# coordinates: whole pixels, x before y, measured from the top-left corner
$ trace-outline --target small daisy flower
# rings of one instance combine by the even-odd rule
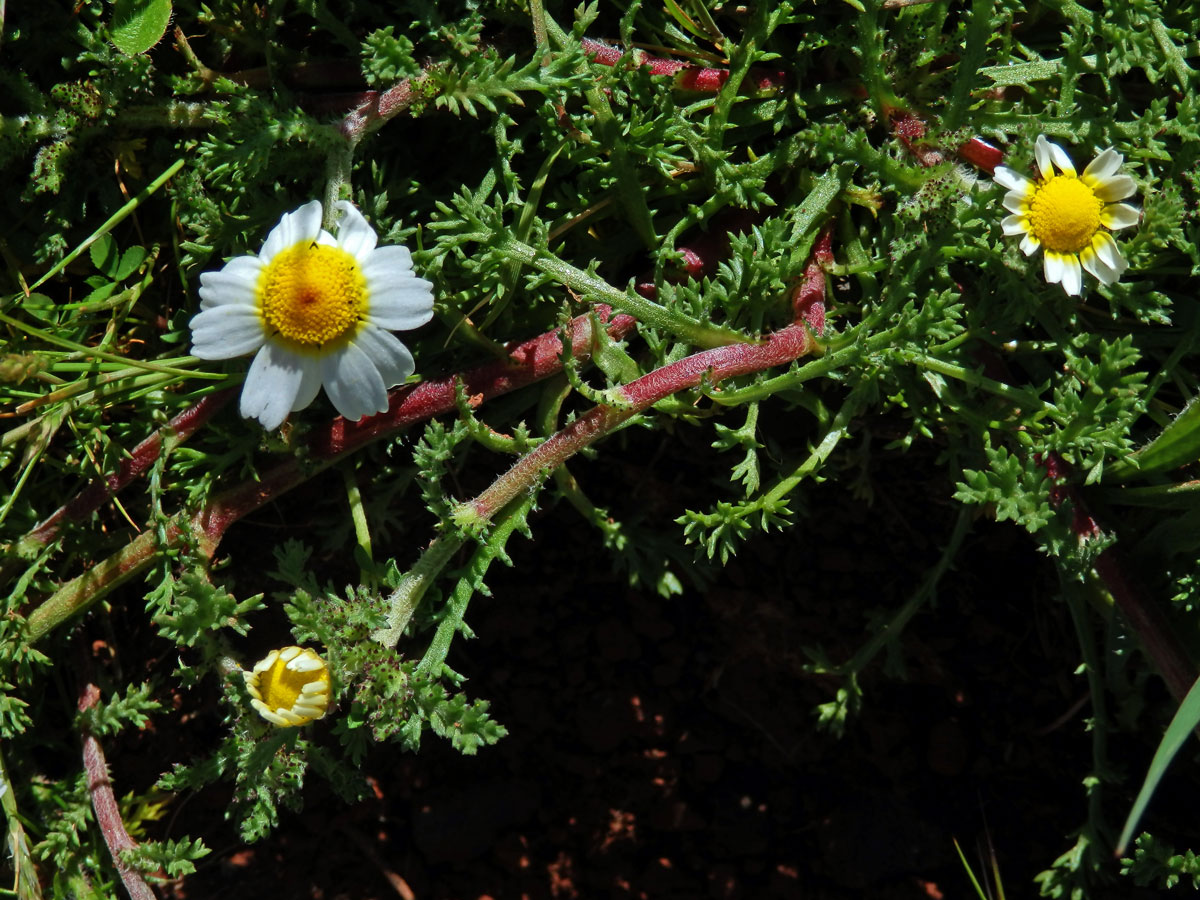
[[[1068,295],[1079,295],[1082,289],[1082,267],[1105,285],[1113,284],[1128,266],[1110,232],[1137,225],[1140,215],[1136,208],[1122,201],[1137,191],[1132,177],[1117,173],[1124,157],[1112,148],[1104,149],[1079,176],[1067,152],[1041,135],[1035,143],[1035,156],[1040,176],[1033,181],[1001,165],[995,168],[994,181],[1008,190],[1002,204],[1012,213],[1001,222],[1005,236],[1023,235],[1020,247],[1028,257],[1040,247],[1043,251],[1044,273],[1047,283],[1061,283]]]
[[[335,205],[343,214],[336,237],[321,228],[322,204],[315,200],[284,216],[269,234],[259,254],[233,258],[220,271],[203,273],[200,278],[201,311],[190,321],[194,356],[212,361],[255,353],[240,396],[241,416],[256,419],[269,431],[278,427],[289,413],[310,405],[322,386],[339,413],[351,421],[388,409],[387,388],[404,381],[415,369],[413,357],[392,331],[416,329],[432,318],[432,284],[414,274],[409,250],[402,246],[377,247],[377,234],[354,206],[343,200]]]
[[[302,725],[325,716],[330,697],[330,684],[328,671],[324,660],[311,649],[289,646],[271,652],[244,675],[247,687],[252,697],[251,704],[264,719],[278,726],[286,727]]]

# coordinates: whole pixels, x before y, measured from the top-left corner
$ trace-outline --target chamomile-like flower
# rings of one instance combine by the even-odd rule
[[[352,204],[340,200],[335,206],[343,213],[335,236],[321,228],[322,204],[315,200],[284,216],[269,234],[259,254],[233,258],[221,270],[200,275],[201,311],[190,321],[194,355],[205,360],[225,359],[255,353],[241,393],[240,412],[244,417],[257,419],[268,431],[279,426],[290,412],[309,406],[322,386],[339,413],[351,421],[388,409],[387,389],[405,380],[416,368],[411,353],[391,331],[416,329],[432,318],[432,284],[414,274],[410,251],[402,246],[377,247],[376,233]]]
[[[323,717],[328,707],[330,696],[329,675],[325,661],[312,649],[290,646],[271,652],[244,675],[247,687],[251,695],[251,704],[264,719],[278,726],[287,727],[301,725]]]
[[[1117,174],[1124,157],[1111,147],[1101,152],[1079,175],[1067,152],[1041,135],[1034,146],[1039,176],[1032,180],[1002,165],[995,168],[994,181],[1009,190],[1002,202],[1011,214],[1002,221],[1004,235],[1023,235],[1020,247],[1027,256],[1042,248],[1044,272],[1047,283],[1061,283],[1068,295],[1078,295],[1082,289],[1082,267],[1105,285],[1114,283],[1128,266],[1111,232],[1133,226],[1139,222],[1139,210],[1121,201],[1135,194],[1136,185],[1129,175]]]

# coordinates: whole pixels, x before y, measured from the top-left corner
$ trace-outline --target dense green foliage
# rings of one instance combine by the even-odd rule
[[[19,811],[48,891],[101,897],[117,879],[75,751],[80,733],[113,742],[218,698],[222,738],[171,764],[151,791],[121,800],[135,869],[178,878],[206,851],[194,840],[150,841],[169,792],[232,783],[231,817],[247,842],[267,835],[314,774],[351,800],[365,789],[359,763],[379,742],[416,752],[426,732],[474,754],[506,734],[445,660],[453,641],[470,637],[469,606],[515,531],[530,539],[557,517],[579,514],[596,526],[587,554],[608,554],[631,581],[667,596],[695,588],[758,532],[804,526],[804,485],[833,478],[866,503],[872,474],[863,423],[888,417],[892,449],[936,445],[940,470],[911,476],[945,486],[965,511],[927,583],[886,588],[893,613],[848,663],[811,648],[812,669],[841,683],[813,721],[839,735],[862,707],[859,674],[935,593],[976,513],[1024,527],[1061,574],[1062,597],[1027,597],[1029,603],[1069,603],[1092,696],[1096,758],[1074,848],[1048,848],[1042,895],[1074,898],[1119,875],[1109,843],[1131,789],[1105,755],[1103,735],[1118,728],[1161,730],[1174,708],[1134,697],[1163,660],[1146,633],[1128,625],[1118,588],[1095,566],[1109,547],[1144,575],[1135,597],[1181,633],[1183,660],[1196,658],[1198,493],[1188,468],[1200,459],[1196,285],[1200,276],[1200,83],[1195,4],[1182,0],[929,3],[595,4],[580,6],[517,2],[279,3],[84,2],[10,5],[2,34],[0,162],[4,173],[0,471],[5,615],[0,622],[0,713],[11,834]],[[334,413],[323,396],[271,435],[227,409],[182,438],[166,423],[241,378],[247,362],[206,363],[187,355],[199,273],[258,246],[281,215],[314,197],[355,201],[386,243],[406,243],[436,292],[435,322],[405,337],[423,378],[469,370],[603,302],[639,321],[620,341],[601,336],[560,375],[481,405],[459,386],[457,411],[336,457],[313,450]],[[702,377],[606,429],[707,430],[714,454],[678,461],[703,502],[650,513],[633,491],[604,490],[622,504],[600,506],[567,468],[504,471],[600,406],[632,410],[626,385],[703,350],[747,344],[793,323],[792,298],[824,230],[832,236],[826,330],[816,353],[719,382]],[[1137,185],[1142,224],[1117,236],[1130,267],[1120,282],[1070,298],[1000,231],[1002,189],[956,152],[977,137],[1002,148],[1006,165],[1029,174],[1039,133],[1065,146],[1081,168],[1103,147],[1117,147]],[[278,729],[254,714],[238,667],[291,642],[318,648],[333,672],[335,707],[324,723]],[[292,486],[319,477],[333,489],[318,530],[221,545],[206,516],[260,481],[272,502],[282,465]],[[113,475],[160,428],[164,444],[139,481],[42,540],[36,526],[89,482]],[[1138,883],[1167,885],[1196,872],[1195,859],[1146,836],[1125,869]],[[725,72],[706,87],[639,64],[634,45]],[[466,500],[496,477],[517,483],[511,503],[482,513]],[[592,59],[584,39],[630,48],[610,66]],[[223,566],[247,557],[274,574],[237,581]],[[78,714],[69,695],[95,682],[106,701]],[[137,631],[151,647],[125,646],[111,619]],[[587,451],[617,457],[625,448],[619,434]]]

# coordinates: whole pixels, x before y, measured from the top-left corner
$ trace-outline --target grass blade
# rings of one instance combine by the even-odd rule
[[[1158,784],[1170,763],[1189,735],[1200,722],[1200,680],[1197,680],[1184,699],[1166,731],[1151,763],[1144,782],[1127,819],[1115,852],[1118,857],[1122,856]]]

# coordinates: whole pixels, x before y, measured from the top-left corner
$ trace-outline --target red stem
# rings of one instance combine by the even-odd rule
[[[730,73],[727,69],[696,66],[683,61],[652,56],[644,51],[636,48],[631,51],[635,65],[648,67],[651,74],[673,76],[675,87],[680,90],[702,93],[717,93],[727,81]],[[748,71],[746,79],[756,94],[771,94],[783,89],[787,83],[787,74],[780,70],[770,70],[754,67]],[[615,66],[624,55],[624,48],[588,38],[583,38],[581,43],[585,52],[593,62],[611,67]]]
[[[651,372],[615,390],[614,403],[598,405],[555,434],[515,463],[512,468],[478,496],[461,507],[455,519],[465,527],[477,527],[489,521],[514,498],[557,468],[573,455],[634,416],[673,394],[699,386],[704,379],[714,384],[724,379],[787,364],[811,351],[816,346],[806,325],[791,325],[773,334],[762,344],[739,343],[703,351]]]
[[[119,875],[132,900],[156,900],[156,896],[137,870],[123,861],[122,853],[138,846],[125,828],[111,782],[104,753],[97,739],[85,728],[83,739],[83,762],[96,819]],[[79,702],[79,710],[83,712],[97,705],[100,693],[94,684],[87,684]]]
[[[831,236],[832,225],[828,225],[820,232],[813,248],[810,260],[806,266],[803,278],[793,293],[794,322],[806,323],[818,337],[824,333],[825,317],[826,268],[833,263]]]
[[[1181,702],[1196,681],[1197,671],[1162,610],[1127,578],[1115,547],[1110,545],[1097,557],[1094,568],[1157,668],[1176,702]],[[1049,454],[1041,462],[1051,482],[1050,501],[1056,508],[1069,498],[1073,508],[1073,531],[1080,542],[1091,540],[1102,534],[1101,526],[1088,510],[1081,497],[1077,485],[1068,481],[1071,467],[1057,454]]]
[[[697,387],[704,381],[714,384],[731,377],[788,364],[818,348],[811,333],[824,324],[826,279],[823,267],[832,262],[831,230],[827,227],[819,234],[796,297],[794,323],[769,336],[762,344],[739,343],[706,350],[660,368],[614,390],[612,403],[601,403],[553,435],[521,459],[477,497],[461,505],[454,518],[462,527],[477,528],[487,523],[512,500],[551,473],[572,456],[634,416],[675,393]]]
[[[209,421],[234,395],[236,388],[229,388],[206,396],[171,419],[168,424],[139,443],[119,465],[117,471],[91,483],[34,528],[18,544],[23,549],[32,545],[43,546],[56,538],[63,525],[68,521],[77,521],[89,515],[135,479],[144,474],[159,457],[165,440],[182,443]]]
[[[345,455],[406,426],[456,409],[454,385],[457,377],[464,382],[469,393],[485,399],[507,393],[561,371],[561,333],[557,329],[511,347],[508,360],[489,363],[463,373],[399,389],[393,392],[389,411],[351,424],[338,416],[310,437],[310,455],[303,461],[292,457],[257,478],[220,493],[191,518],[179,513],[167,525],[163,547],[153,531],[145,531],[120,550],[61,587],[29,614],[24,625],[27,639],[33,643],[119,585],[145,569],[162,549],[176,546],[187,534],[197,540],[200,551],[211,558],[229,525],[291,489]],[[574,318],[569,325],[575,359],[584,359],[591,355],[592,330],[590,314]],[[614,315],[608,306],[596,306],[596,313],[613,339],[620,339],[634,328],[636,320],[625,314]]]
[[[507,360],[492,362],[468,371],[404,387],[392,392],[388,411],[352,423],[339,416],[310,438],[308,462],[290,459],[264,474],[258,481],[246,482],[217,496],[196,519],[213,550],[230,524],[312,476],[312,458],[327,464],[395,431],[456,409],[455,383],[461,381],[468,395],[488,399],[511,392],[562,370],[560,333],[554,330],[512,347]],[[590,356],[592,335],[590,317],[585,315],[571,320],[572,352],[580,358]],[[613,317],[611,308],[602,304],[595,311],[611,337],[620,340],[637,324],[632,317],[621,313]]]

